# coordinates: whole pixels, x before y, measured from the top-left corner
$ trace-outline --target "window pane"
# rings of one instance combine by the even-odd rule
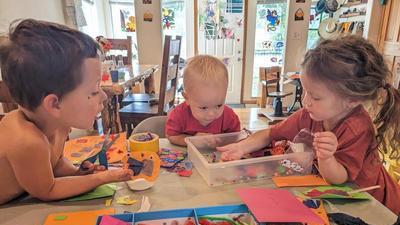
[[[182,36],[181,53],[181,58],[186,58],[186,39],[185,35],[186,31],[186,21],[185,4],[185,0],[162,0],[162,19],[163,35],[169,35],[174,36],[178,35]]]
[[[282,66],[283,61],[284,39],[286,31],[287,2],[279,3],[266,3],[260,0],[257,4],[256,27],[255,39],[254,62],[253,70],[252,93],[251,92],[252,97],[257,97],[259,93],[259,67]]]
[[[134,62],[138,60],[137,53],[137,49],[136,26],[136,20],[133,0],[129,1],[125,1],[123,0],[119,1],[115,0],[110,0],[109,4],[110,3],[112,23],[113,38],[119,38],[124,39],[128,36],[132,36],[132,53]],[[123,50],[119,53],[114,51],[109,53],[113,54],[123,54]]]

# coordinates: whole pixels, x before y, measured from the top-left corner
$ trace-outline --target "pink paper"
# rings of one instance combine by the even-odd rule
[[[311,223],[324,224],[323,220],[304,205],[292,194],[286,190],[259,188],[241,188],[236,190],[243,201],[255,217],[258,222],[294,222]]]
[[[100,225],[130,225],[130,223],[125,222],[121,220],[115,218],[111,216],[105,215],[103,216],[102,217],[102,218],[100,222]]]

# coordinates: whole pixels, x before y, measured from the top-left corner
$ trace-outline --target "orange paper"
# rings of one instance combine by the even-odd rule
[[[69,159],[73,164],[79,164],[90,156],[95,154],[101,150],[102,145],[104,141],[104,136],[87,136],[76,139],[70,140],[65,143],[64,152],[65,157]],[[113,163],[120,162],[125,155],[126,157],[127,151],[126,132],[121,133],[119,137],[111,147],[106,151],[108,163]]]
[[[73,212],[59,213],[49,214],[46,219],[44,225],[69,225],[73,224],[86,225],[92,225],[96,224],[97,218],[98,216],[103,215],[108,215],[116,213],[114,208],[109,208],[107,209],[96,210],[88,211],[81,211]]]
[[[283,176],[273,177],[272,179],[276,186],[279,187],[293,187],[312,186],[324,186],[331,185],[325,181],[322,177],[315,175],[305,175],[303,176]]]
[[[323,202],[321,199],[320,205],[319,207],[315,209],[311,208],[310,209],[324,221],[324,225],[330,225],[328,216],[327,215],[326,211],[323,204]],[[308,225],[319,225],[316,223],[311,223]]]

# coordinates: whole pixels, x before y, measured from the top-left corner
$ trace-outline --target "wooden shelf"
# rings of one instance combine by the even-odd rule
[[[362,1],[356,1],[358,2],[353,2],[344,4],[342,7],[349,7],[361,5],[365,5],[367,3],[362,3]]]
[[[365,16],[367,14],[362,14],[359,12],[355,12],[353,13],[343,14],[338,17],[341,18],[348,18],[361,16]]]
[[[357,22],[365,22],[365,15],[358,15],[360,16],[356,16],[341,18],[339,18],[339,22],[354,22],[352,21]]]

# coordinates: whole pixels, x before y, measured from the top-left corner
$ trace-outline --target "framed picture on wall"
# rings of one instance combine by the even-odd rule
[[[152,4],[152,0],[143,0],[143,4]]]

